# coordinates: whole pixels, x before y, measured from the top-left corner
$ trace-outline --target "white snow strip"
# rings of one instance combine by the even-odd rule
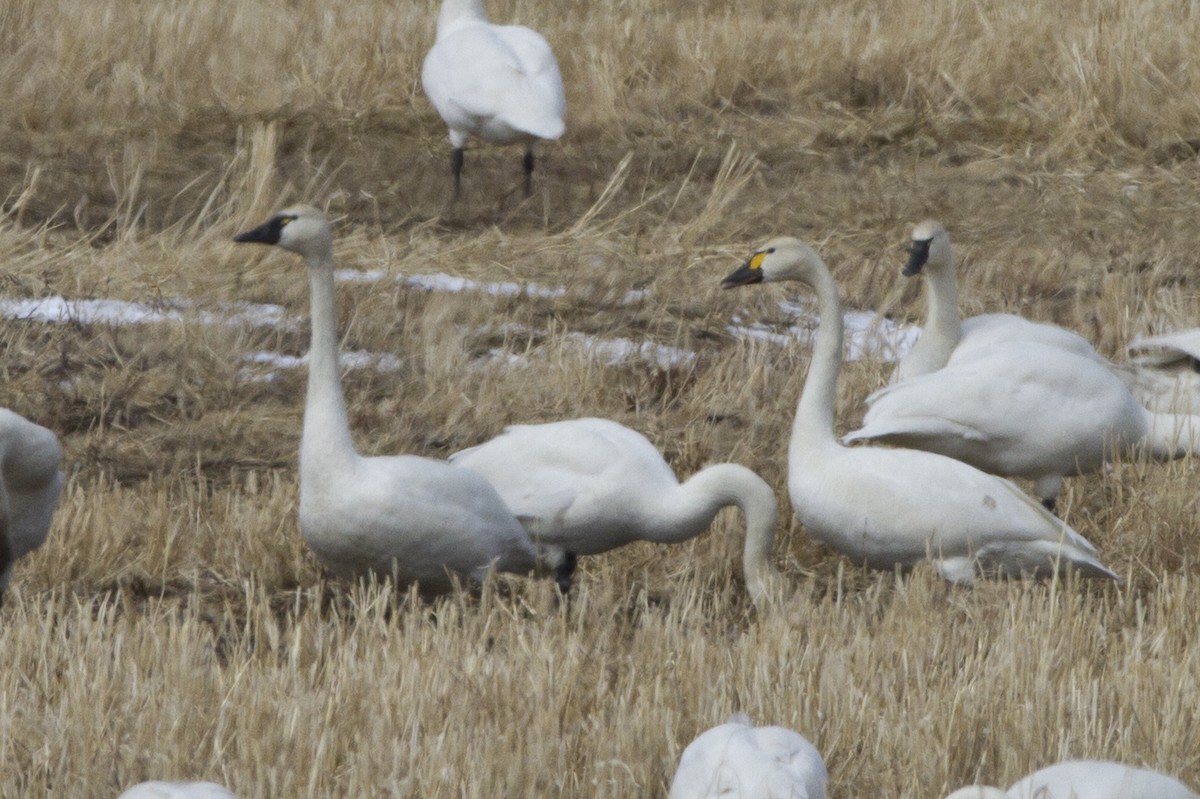
[[[59,295],[36,299],[0,299],[0,315],[13,319],[54,323],[129,325],[171,322],[196,321],[202,324],[216,324],[282,327],[292,329],[298,326],[295,320],[289,319],[284,309],[277,305],[248,303],[227,303],[219,305],[216,311],[194,310],[194,304],[180,300],[168,300],[155,305],[105,299],[67,300]]]
[[[896,361],[911,349],[921,332],[919,327],[902,325],[873,312],[852,310],[843,312],[845,359],[851,361],[858,360],[868,355],[878,355],[884,362]],[[815,334],[818,318],[813,309],[815,304],[812,300],[780,301],[780,308],[793,317],[799,317],[799,321],[780,332],[777,327],[759,323],[746,324],[741,315],[735,315],[732,325],[726,327],[728,331],[737,338],[765,341],[776,345],[785,346],[793,341],[810,344]]]

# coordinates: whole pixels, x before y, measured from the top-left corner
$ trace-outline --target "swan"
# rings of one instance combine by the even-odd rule
[[[1128,352],[1134,356],[1130,362],[1123,365],[1122,377],[1142,404],[1154,411],[1200,414],[1200,327],[1163,334],[1138,341],[1128,345]]]
[[[890,380],[894,383],[943,368],[948,362],[962,360],[986,351],[993,344],[1004,341],[1034,341],[1063,349],[1102,363],[1106,363],[1089,342],[1077,333],[1056,325],[1034,322],[1012,314],[986,314],[960,320],[952,250],[948,232],[938,221],[926,220],[917,225],[912,232],[909,259],[901,274],[908,276],[925,273],[929,289],[926,323],[916,344],[899,362]]]
[[[436,41],[423,62],[421,77],[425,93],[449,129],[449,138],[452,146],[453,200],[458,197],[466,142],[471,135],[496,144],[524,143],[525,196],[530,196],[534,158],[533,147],[536,139],[556,140],[564,134],[565,97],[559,67],[546,40],[538,33],[524,26],[490,24],[481,0],[443,0],[437,23]]]
[[[124,791],[117,799],[237,799],[236,795],[219,785],[211,782],[174,782],[150,781],[137,784]]]
[[[1097,560],[1093,545],[1008,481],[939,454],[913,450],[842,446],[833,433],[834,403],[843,342],[843,324],[837,287],[826,265],[812,249],[794,238],[773,238],[722,283],[725,288],[787,280],[801,281],[815,290],[820,317],[809,372],[798,402],[788,453],[788,488],[794,511],[812,536],[854,560],[879,569],[909,568],[927,557],[944,577],[956,583],[970,583],[980,571],[1014,575],[1059,572],[1070,566],[1086,576],[1116,577]]]
[[[277,245],[302,256],[308,269],[311,297],[311,339],[308,382],[300,449],[300,524],[304,537],[325,566],[337,576],[352,578],[369,572],[394,578],[400,584],[418,583],[422,590],[430,593],[451,590],[454,575],[481,582],[490,569],[518,573],[540,572],[538,553],[528,535],[488,482],[474,472],[441,461],[417,456],[363,457],[355,451],[351,437],[338,365],[331,228],[325,216],[314,207],[298,206],[286,209],[258,227],[235,236],[234,241]],[[569,585],[569,567],[559,562],[556,575],[564,589]]]
[[[776,525],[777,505],[773,490],[755,472],[734,463],[713,464],[681,483],[653,444],[640,433],[608,419],[582,418],[541,424],[511,426],[494,439],[450,456],[451,463],[479,473],[493,485],[539,546],[552,546],[575,555],[597,554],[638,540],[674,544],[705,532],[720,508],[736,504],[745,516],[747,530],[742,561],[747,588],[756,603],[764,599],[776,574],[769,560]]]
[[[1052,510],[1065,476],[1096,471],[1116,457],[1143,454],[1162,461],[1200,450],[1200,417],[1153,413],[1142,406],[1119,377],[1103,363],[1039,341],[996,343],[985,351],[962,361],[954,359],[942,369],[889,385],[868,397],[869,409],[860,428],[844,436],[844,442],[872,441],[935,452],[964,461],[991,474],[1032,479],[1044,505]]]
[[[0,604],[11,576],[12,567],[16,560],[43,544],[48,535],[54,510],[65,479],[60,469],[61,448],[55,433],[8,409],[0,408]]]
[[[685,748],[670,788],[668,799],[824,799],[827,770],[820,752],[799,733],[783,727],[754,727],[745,715],[738,713],[727,722],[704,731]]]
[[[1046,767],[1020,780],[1005,792],[997,788],[985,786],[971,786],[954,791],[946,799],[1200,799],[1198,795],[1174,778],[1158,772],[1109,761],[1080,761],[1063,762]]]

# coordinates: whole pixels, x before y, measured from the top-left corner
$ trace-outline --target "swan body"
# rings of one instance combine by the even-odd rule
[[[464,146],[471,135],[496,144],[525,143],[525,192],[528,197],[534,162],[532,144],[539,139],[556,140],[564,134],[565,97],[558,64],[545,38],[524,26],[490,24],[480,0],[443,0],[437,24],[437,37],[422,66],[421,80],[425,93],[449,129],[455,198],[459,192]]]
[[[721,507],[737,504],[745,516],[747,528],[743,565],[747,586],[756,601],[764,596],[775,573],[769,562],[778,508],[773,490],[754,472],[734,463],[709,466],[681,484],[658,450],[642,434],[608,419],[584,418],[542,424],[512,426],[488,442],[452,455],[451,462],[480,474],[490,482],[539,546],[550,546],[577,555],[596,554],[639,540],[661,543],[677,543],[704,533]]]
[[[949,234],[939,222],[928,220],[917,225],[912,234],[909,261],[902,271],[905,276],[925,273],[929,287],[927,320],[918,341],[898,364],[891,378],[893,383],[938,370],[952,362],[960,362],[987,352],[993,345],[1003,342],[1035,342],[1056,347],[1102,363],[1106,362],[1081,335],[1056,325],[1035,322],[1010,314],[986,314],[961,320],[958,308],[957,286]]]
[[[1062,486],[1064,476],[1094,472],[1115,457],[1143,449],[1158,460],[1177,457],[1200,445],[1200,417],[1153,414],[1140,404],[1121,379],[1102,363],[1049,344],[1032,341],[999,343],[970,359],[950,362],[945,368],[888,386],[868,397],[869,408],[861,428],[846,435],[845,442],[866,440],[940,453],[994,474],[1034,480],[1044,503],[1051,507]]]
[[[337,576],[355,577],[370,573],[392,577],[400,584],[418,583],[422,591],[437,592],[451,589],[455,576],[475,581],[483,580],[490,569],[526,574],[539,565],[538,554],[527,534],[488,482],[474,472],[437,460],[414,456],[362,457],[353,448],[338,367],[331,229],[323,214],[313,207],[297,206],[283,211],[259,227],[236,236],[235,241],[274,244],[302,255],[308,269],[311,293],[312,331],[308,382],[300,451],[300,526],[307,541],[322,563]]]
[[[705,731],[685,748],[670,788],[668,799],[824,799],[827,770],[820,752],[800,734],[782,727],[753,727],[746,716],[738,713],[726,723]]]
[[[149,781],[132,786],[121,794],[117,799],[237,799],[236,795],[219,785],[211,782],[175,782]]]
[[[947,799],[1200,799],[1197,795],[1176,779],[1158,772],[1107,761],[1066,761],[1042,769],[1020,780],[1004,792],[999,789],[985,786],[971,786],[954,791]]]
[[[1055,573],[1072,568],[1088,576],[1116,577],[1097,560],[1093,545],[1008,481],[936,453],[913,450],[842,446],[834,436],[833,419],[837,375],[841,359],[843,327],[838,290],[826,265],[812,249],[794,238],[778,238],[767,243],[722,283],[727,287],[796,279],[815,289],[820,316],[809,373],[797,407],[788,454],[788,487],[794,511],[811,535],[856,561],[878,569],[908,568],[928,558],[948,580],[969,584],[981,570],[1011,575]]]
[[[1137,341],[1128,346],[1129,353],[1134,356],[1129,364],[1123,365],[1122,376],[1140,402],[1152,411],[1200,414],[1200,327],[1168,333]]]
[[[53,514],[64,480],[60,467],[61,447],[54,433],[8,409],[0,408],[0,603],[10,578],[12,569],[16,560],[42,545],[48,536]]]

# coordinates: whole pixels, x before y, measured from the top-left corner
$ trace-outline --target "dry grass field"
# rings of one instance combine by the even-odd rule
[[[1076,328],[1117,361],[1131,337],[1200,323],[1200,59],[1200,14],[1193,3],[1137,0],[886,2],[490,0],[492,18],[536,26],[555,47],[568,89],[568,135],[542,148],[533,198],[521,198],[519,149],[470,149],[460,201],[452,208],[446,131],[419,90],[419,63],[432,39],[437,4],[358,0],[5,0],[0,6],[0,299],[137,302],[136,324],[73,313],[56,322],[5,311],[0,401],[61,436],[69,479],[48,544],[18,564],[0,621],[0,796],[103,798],[140,779],[213,779],[248,799],[287,797],[663,797],[684,745],[735,711],[803,732],[827,757],[831,797],[935,798],[973,780],[1002,784],[1066,756],[1118,759],[1167,771],[1200,788],[1200,567],[1196,461],[1118,465],[1107,473],[1070,481],[1059,508],[1124,582],[993,582],[954,590],[923,568],[908,576],[865,571],[812,542],[792,518],[785,490],[787,436],[808,349],[734,337],[733,317],[786,331],[785,288],[722,293],[718,281],[768,236],[793,233],[813,243],[834,270],[847,306],[915,324],[925,309],[920,285],[898,277],[910,224],[931,215],[945,221],[957,245],[965,313],[1004,309]],[[645,432],[682,476],[714,461],[741,461],[776,486],[782,512],[775,554],[788,594],[759,613],[740,582],[741,520],[729,510],[708,534],[679,547],[639,546],[584,560],[570,601],[558,603],[551,583],[519,580],[434,602],[325,579],[296,529],[296,465],[305,372],[276,362],[307,349],[307,280],[293,256],[231,244],[231,235],[295,200],[322,205],[336,221],[338,267],[363,273],[338,285],[342,348],[374,355],[344,378],[352,426],[361,452],[443,456],[497,434],[506,423],[605,415]],[[837,427],[850,430],[891,365],[872,355],[843,370]],[[689,351],[692,359],[603,358],[593,345],[625,339]],[[411,278],[439,274],[528,287],[517,292],[428,290]]]

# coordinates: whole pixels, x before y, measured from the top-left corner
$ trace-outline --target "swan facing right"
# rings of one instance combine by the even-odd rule
[[[547,571],[532,540],[490,484],[476,473],[439,460],[415,456],[364,457],[354,451],[339,371],[331,228],[323,212],[308,206],[296,206],[282,211],[258,227],[235,236],[235,241],[275,245],[302,256],[309,275],[311,307],[311,339],[307,390],[300,447],[300,526],[305,539],[326,568],[338,576],[353,578],[370,573],[393,578],[400,586],[416,582],[424,593],[450,591],[456,577],[479,582],[492,570],[522,574]],[[561,588],[569,587],[569,563],[552,564]]]
[[[721,283],[726,288],[794,279],[816,290],[820,318],[808,373],[795,414],[788,454],[788,488],[794,511],[810,535],[857,562],[877,569],[909,568],[928,558],[947,580],[969,584],[980,572],[1012,576],[1058,573],[1073,569],[1088,577],[1117,577],[1100,563],[1090,543],[1010,482],[943,455],[914,450],[842,446],[834,435],[834,405],[843,344],[843,323],[839,294],[831,273],[816,252],[797,239],[784,237],[770,240]]]

